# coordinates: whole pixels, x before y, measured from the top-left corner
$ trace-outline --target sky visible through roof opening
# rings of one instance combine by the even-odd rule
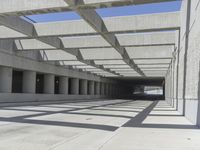
[[[118,7],[106,8],[96,9],[97,13],[102,17],[106,17],[123,16],[133,15],[146,14],[155,13],[170,12],[179,11],[181,6],[181,1],[179,0],[171,2],[154,3],[152,4],[136,5],[126,6]],[[74,12],[59,12],[57,13],[50,13],[46,14],[32,15],[26,16],[25,20],[35,22],[33,23],[48,22],[62,21],[71,20],[78,20],[82,18],[76,13]]]

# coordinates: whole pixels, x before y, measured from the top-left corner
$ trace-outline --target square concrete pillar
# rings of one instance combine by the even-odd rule
[[[69,81],[68,77],[61,76],[60,78],[59,76],[59,93],[62,94],[68,94],[68,79]]]
[[[89,95],[94,95],[94,81],[88,81],[89,83],[89,88],[88,86],[89,90]]]
[[[6,67],[0,67],[0,92],[5,93],[11,93],[12,89],[12,68]]]
[[[80,80],[80,86],[79,84],[80,88],[80,94],[83,95],[87,95],[88,88],[87,84],[88,86],[88,81],[83,79]]]
[[[70,82],[71,88],[70,86],[71,92],[71,94],[75,95],[79,95],[79,79],[75,78],[71,78],[71,84]]]
[[[45,74],[44,77],[44,93],[49,94],[54,94],[54,90],[55,86],[54,87],[55,81],[55,76],[51,74]]]
[[[35,93],[36,87],[36,72],[32,71],[24,71],[23,74],[23,93]]]
[[[95,82],[95,95],[100,95],[100,82]]]

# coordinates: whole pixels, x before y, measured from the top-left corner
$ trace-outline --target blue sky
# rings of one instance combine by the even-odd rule
[[[99,15],[103,17],[122,16],[132,15],[145,14],[152,13],[171,12],[180,10],[181,5],[181,1],[179,0],[178,0],[174,2],[167,2],[150,4],[140,5],[135,5],[120,7],[107,8],[99,9],[96,10]],[[58,13],[53,13],[36,15],[26,16],[35,22],[47,22],[56,21],[73,20],[77,20],[81,19],[79,15],[74,12],[62,12]]]

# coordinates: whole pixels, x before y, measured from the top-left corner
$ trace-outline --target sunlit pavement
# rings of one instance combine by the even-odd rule
[[[200,130],[177,112],[174,108],[172,108],[164,101],[141,101],[119,100],[105,100],[95,101],[89,101],[72,103],[46,104],[34,106],[26,106],[4,107],[0,107],[0,150],[199,150],[200,146]]]

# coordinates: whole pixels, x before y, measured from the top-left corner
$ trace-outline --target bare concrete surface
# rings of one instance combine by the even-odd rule
[[[141,101],[119,100],[86,101],[74,103],[44,104],[33,106],[1,107],[0,112],[0,150],[199,150],[200,146],[200,130],[177,112],[174,108],[172,108],[164,101]]]

